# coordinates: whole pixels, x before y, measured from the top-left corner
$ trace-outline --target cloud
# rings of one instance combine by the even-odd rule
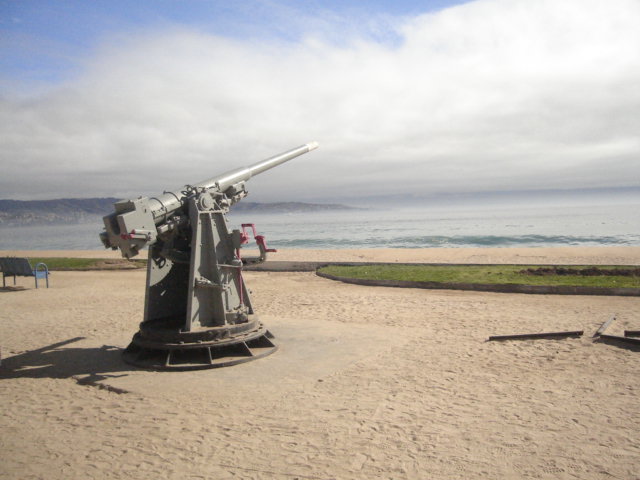
[[[557,188],[621,187],[640,184],[640,54],[640,3],[634,0],[538,0],[481,0],[421,16],[375,22],[375,38],[355,29],[342,37],[346,20],[315,22],[323,26],[297,40],[231,39],[178,27],[111,37],[84,65],[83,73],[59,88],[29,99],[2,97],[0,197],[19,198],[152,194],[206,178],[236,166],[243,166],[308,141],[318,140],[322,147],[250,182],[253,200],[282,200],[399,194]]]

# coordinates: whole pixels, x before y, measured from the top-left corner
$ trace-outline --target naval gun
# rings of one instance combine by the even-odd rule
[[[249,291],[245,285],[242,273],[243,265],[266,261],[267,253],[275,251],[267,248],[265,238],[257,233],[254,224],[243,224],[241,229],[229,230],[226,216],[231,206],[247,196],[246,182],[252,177],[317,148],[317,142],[311,142],[246,167],[235,169],[196,184],[165,192],[159,196],[117,201],[114,205],[115,212],[103,218],[105,229],[99,236],[105,248],[119,249],[124,258],[131,259],[148,247],[148,258],[143,322],[123,354],[125,362],[145,368],[175,370],[187,370],[228,366],[264,357],[277,349],[272,335],[254,313]],[[259,250],[259,257],[242,258],[241,249],[249,240],[252,233]]]

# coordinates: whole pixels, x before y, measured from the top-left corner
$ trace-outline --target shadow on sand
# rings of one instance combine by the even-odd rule
[[[100,347],[86,348],[60,348],[85,339],[85,337],[76,337],[64,341],[2,359],[0,367],[0,379],[19,378],[48,378],[61,379],[72,378],[81,384],[91,385],[119,393],[127,393],[126,391],[98,383],[103,380],[125,376],[134,370],[122,360],[122,348],[104,345]]]

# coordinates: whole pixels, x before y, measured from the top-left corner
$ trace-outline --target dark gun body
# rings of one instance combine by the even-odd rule
[[[249,293],[242,277],[241,247],[248,241],[247,226],[252,231],[260,251],[260,257],[249,260],[254,263],[265,260],[268,250],[263,236],[257,235],[253,224],[244,224],[242,230],[228,231],[226,215],[230,207],[247,195],[246,182],[254,176],[317,148],[317,142],[311,142],[249,166],[230,171],[196,184],[155,197],[120,201],[114,204],[115,212],[104,217],[105,231],[99,235],[106,248],[120,249],[124,258],[132,258],[148,246],[147,282],[143,323],[123,355],[127,362],[148,368],[165,369],[189,369],[225,366],[265,356],[276,349],[267,330],[254,314]]]

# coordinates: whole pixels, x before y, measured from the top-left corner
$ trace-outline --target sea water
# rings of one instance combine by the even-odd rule
[[[297,249],[471,247],[605,246],[640,246],[640,204],[619,205],[545,206],[471,206],[439,207],[431,206],[345,210],[296,213],[264,213],[246,212],[229,214],[229,228],[235,228],[242,223],[255,223],[259,234],[265,235],[270,248]],[[0,227],[0,250],[18,249],[27,250],[103,249],[98,236],[103,228],[101,219],[97,217],[82,224],[15,227]]]

